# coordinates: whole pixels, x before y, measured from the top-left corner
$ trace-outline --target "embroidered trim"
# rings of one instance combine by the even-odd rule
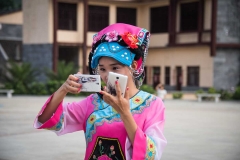
[[[95,121],[93,125],[92,123],[92,127],[91,125],[90,128],[86,130],[86,140],[88,143],[92,141],[92,134],[93,136],[96,132],[96,128],[99,126],[102,126],[104,122],[108,123],[110,124],[114,122],[118,122],[122,121],[120,117],[116,117],[111,116],[107,117],[101,118]],[[87,126],[89,125],[88,123]]]
[[[138,105],[143,103],[143,99],[141,97],[137,96],[135,96],[132,101],[134,102],[132,103],[138,104]]]
[[[64,115],[62,114],[58,123],[52,127],[48,128],[44,128],[48,130],[53,130],[57,131],[61,130],[62,126],[64,122]]]
[[[95,115],[91,115],[88,120],[88,123],[93,124],[95,122],[96,118],[96,116]]]
[[[92,140],[92,134],[93,136],[96,132],[97,125],[98,126],[104,125],[103,124],[104,122],[109,123],[118,122],[122,121],[119,114],[113,110],[113,108],[106,103],[95,94],[92,98],[93,98],[92,104],[94,105],[94,112],[88,117],[86,125],[86,135],[85,133],[87,143],[91,142]],[[134,114],[138,114],[142,113],[144,109],[150,106],[151,102],[152,102],[157,99],[156,98],[156,97],[148,93],[143,91],[139,91],[134,97],[130,99],[131,113]],[[138,103],[134,102],[137,99],[139,99]],[[94,119],[93,117],[94,114]]]
[[[109,106],[107,103],[106,103],[100,98],[99,97],[97,94],[93,94],[92,99],[93,97],[92,103],[94,106],[94,111],[98,110],[103,109]]]
[[[131,110],[132,114],[138,114],[142,113],[144,109],[150,106],[151,102],[155,101],[156,100],[156,96],[150,95],[145,99],[144,98],[143,103],[136,107],[132,109]]]
[[[124,154],[123,154],[121,146],[118,139],[114,138],[98,137],[97,137],[94,148],[89,158],[89,160],[120,160],[125,160]]]
[[[154,140],[153,142],[153,138],[152,140],[151,138],[147,136],[147,147],[146,152],[147,150],[146,154],[146,158],[144,159],[149,160],[154,160],[155,158],[156,153],[156,149],[155,145],[156,147]]]

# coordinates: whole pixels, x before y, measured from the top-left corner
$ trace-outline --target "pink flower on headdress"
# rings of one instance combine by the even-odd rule
[[[105,40],[109,41],[107,42],[117,41],[118,39],[117,35],[118,37],[118,31],[117,33],[114,29],[114,31],[106,33],[106,37]]]
[[[144,32],[140,32],[138,36],[142,38],[144,36]]]
[[[127,32],[125,32],[122,36],[121,34],[123,41],[124,39],[124,41],[130,48],[135,49],[139,47],[137,45],[139,41],[136,35],[132,35],[131,33]]]

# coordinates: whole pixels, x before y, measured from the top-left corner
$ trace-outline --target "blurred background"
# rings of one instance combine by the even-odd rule
[[[165,104],[166,108],[166,118],[165,133],[168,143],[163,155],[163,160],[240,160],[240,154],[240,102],[240,0],[0,0],[0,129],[0,160],[31,159],[39,160],[44,159],[83,159],[85,150],[84,133],[80,132],[58,137],[48,131],[38,131],[32,128],[33,121],[40,108],[48,97],[65,81],[69,74],[80,72],[88,74],[88,57],[91,47],[93,35],[108,25],[118,22],[131,24],[148,29],[151,33],[150,46],[145,69],[146,78],[141,89],[151,93],[156,94],[155,88],[159,83],[164,84],[167,91]],[[65,97],[67,101],[77,101],[84,97],[76,96]],[[210,97],[201,97],[201,104],[197,100],[200,94],[203,96],[210,95]],[[215,97],[220,96],[219,104],[214,102]],[[9,92],[9,98],[1,95]],[[90,94],[86,92],[79,95],[84,96]]]
[[[69,74],[79,71],[83,73],[88,73],[88,55],[90,51],[93,35],[108,25],[118,22],[131,24],[148,29],[151,33],[151,39],[148,57],[145,68],[146,77],[144,83],[149,91],[161,82],[170,93],[173,91],[182,91],[184,97],[187,93],[200,92],[217,92],[222,94],[222,99],[231,99],[240,81],[240,0],[40,0],[1,0],[0,5],[0,60],[1,88],[15,89],[15,94],[49,94],[59,86],[58,81],[64,81]],[[168,95],[169,99],[174,96]],[[30,87],[33,91],[28,91]],[[44,85],[48,86],[46,89]]]

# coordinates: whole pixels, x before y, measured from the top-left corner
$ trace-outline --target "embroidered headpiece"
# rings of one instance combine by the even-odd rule
[[[149,41],[150,33],[146,29],[137,27],[132,25],[121,23],[116,23],[105,28],[93,36],[93,42],[91,51],[89,55],[89,70],[91,74],[98,74],[97,71],[98,62],[100,57],[105,56],[113,58],[126,66],[130,66],[135,59],[138,64],[137,68],[134,72],[134,76],[135,80],[139,81],[138,87],[139,85],[140,87],[144,78],[144,67],[146,59],[148,53]]]

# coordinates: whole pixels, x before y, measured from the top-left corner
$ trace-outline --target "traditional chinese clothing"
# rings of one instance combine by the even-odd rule
[[[149,160],[154,159],[159,160],[162,154],[163,149],[166,144],[166,140],[163,134],[163,130],[165,118],[164,115],[165,108],[160,98],[145,92],[140,91],[130,99],[130,109],[133,116],[138,127],[135,135],[134,144],[130,143],[126,130],[119,114],[109,105],[102,100],[97,94],[93,94],[78,102],[66,103],[61,102],[53,116],[43,124],[38,123],[38,116],[41,115],[52,97],[49,98],[38,115],[34,123],[34,127],[40,129],[48,129],[54,131],[57,135],[61,135],[81,130],[85,132],[86,148],[85,160],[92,160],[96,159],[101,160],[105,159],[120,160],[142,160],[144,159]]]

